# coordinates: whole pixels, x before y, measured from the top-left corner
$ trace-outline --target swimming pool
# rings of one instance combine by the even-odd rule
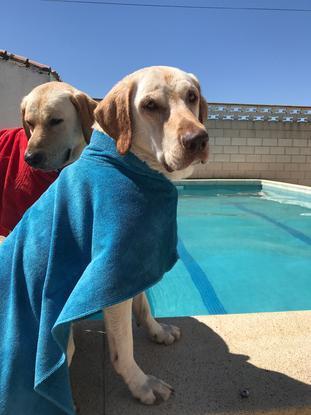
[[[175,316],[303,310],[311,309],[311,188],[266,181],[214,181],[200,182],[192,181],[178,183],[179,197],[178,215],[179,247],[180,260],[170,272],[166,274],[162,281],[148,291],[148,296],[154,315],[158,317]]]

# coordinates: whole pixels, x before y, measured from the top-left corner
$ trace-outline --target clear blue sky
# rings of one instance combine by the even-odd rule
[[[123,76],[143,66],[156,65],[167,65],[176,66],[195,73],[201,81],[204,94],[210,102],[225,102],[306,105],[311,105],[311,13],[298,13],[165,9],[140,8],[42,2],[38,0],[0,0],[0,48],[52,66],[61,76],[63,80],[70,83],[96,97],[101,97]],[[135,2],[179,4],[260,7],[311,8],[311,0],[156,0],[137,0]]]

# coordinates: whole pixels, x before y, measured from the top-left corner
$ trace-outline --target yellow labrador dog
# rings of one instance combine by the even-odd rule
[[[194,164],[208,161],[208,136],[205,126],[207,118],[207,104],[201,95],[199,83],[195,76],[171,67],[150,67],[138,71],[128,76],[118,83],[99,104],[95,112],[94,128],[107,134],[116,140],[118,151],[122,154],[130,151],[143,160],[152,168],[164,174],[171,179],[181,178],[190,174]],[[112,364],[117,372],[124,379],[132,394],[144,404],[152,404],[169,398],[173,390],[171,386],[153,376],[145,374],[136,363],[133,356],[132,319],[132,306],[137,321],[147,329],[153,341],[168,345],[180,338],[180,329],[171,325],[160,324],[152,317],[146,295],[142,293],[134,298],[105,309],[104,314]],[[68,349],[68,359],[70,362],[73,351],[72,337]]]
[[[0,235],[6,235],[13,230],[25,212],[41,195],[57,177],[56,171],[75,161],[80,155],[84,147],[89,141],[92,131],[92,125],[94,121],[94,113],[97,103],[86,94],[63,82],[49,82],[36,87],[24,98],[21,105],[24,130],[20,128],[0,131],[0,147],[2,151],[0,155],[1,199],[0,204]]]
[[[92,99],[86,94],[78,90],[69,84],[62,82],[48,82],[33,89],[23,100],[21,106],[23,121],[23,125],[29,141],[25,155],[25,160],[31,167],[46,171],[51,171],[60,169],[76,160],[80,155],[84,147],[89,141],[91,135],[94,118],[93,113],[98,103]]]

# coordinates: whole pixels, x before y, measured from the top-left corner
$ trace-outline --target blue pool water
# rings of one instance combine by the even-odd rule
[[[311,309],[311,203],[303,203],[299,206],[299,200],[289,204],[283,196],[278,201],[277,192],[272,198],[263,192],[260,186],[238,186],[186,186],[180,188],[178,215],[180,259],[172,271],[166,274],[162,281],[148,291],[148,296],[155,316],[182,316],[216,314],[298,310]]]

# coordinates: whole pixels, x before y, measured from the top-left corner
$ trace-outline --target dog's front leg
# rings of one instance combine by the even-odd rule
[[[70,367],[74,353],[75,353],[75,347],[73,335],[73,329],[71,324],[70,331],[68,340],[67,351],[67,363],[68,367]]]
[[[110,357],[113,365],[117,373],[122,376],[129,388],[133,396],[145,404],[152,404],[157,403],[162,400],[166,401],[169,398],[173,391],[172,387],[164,382],[152,376],[145,374],[139,367],[134,359],[133,350],[132,317],[132,298],[122,303],[104,309],[104,314],[106,329],[110,351]]]
[[[151,313],[149,304],[145,293],[142,293],[134,297],[133,304],[133,309],[136,321],[138,325],[141,325],[146,328],[152,341],[161,344],[169,345],[173,343],[180,338],[181,332],[179,328],[173,325],[166,324],[157,322],[153,317]]]

